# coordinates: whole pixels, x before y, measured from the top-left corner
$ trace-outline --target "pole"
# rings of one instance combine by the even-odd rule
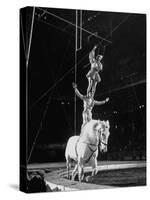
[[[78,30],[76,29],[78,29],[77,25],[78,21],[78,10],[76,10],[76,22],[75,37],[75,85],[77,82],[77,34]],[[76,97],[76,93],[74,93],[74,131],[76,136],[76,124],[77,126],[76,121],[76,114],[77,104],[76,100],[77,102]]]

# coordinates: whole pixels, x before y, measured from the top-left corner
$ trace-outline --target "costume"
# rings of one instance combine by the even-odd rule
[[[95,94],[97,82],[98,84],[101,80],[99,73],[99,71],[101,71],[103,67],[102,63],[99,61],[101,60],[103,56],[99,55],[99,56],[96,60],[95,57],[95,51],[96,47],[94,47],[92,51],[89,54],[89,59],[91,64],[91,68],[87,74],[86,77],[88,78],[89,84],[87,90],[87,94],[92,91],[93,95]]]
[[[89,97],[81,94],[77,88],[75,88],[75,92],[78,97],[82,100],[83,100],[84,105],[83,106],[84,108],[82,113],[83,121],[82,127],[88,122],[91,120],[92,120],[92,110],[95,104],[96,105],[102,105],[106,103],[105,99],[104,101],[96,101],[92,98],[94,97]]]
[[[91,64],[91,68],[89,72],[88,72],[86,76],[87,78],[91,78],[93,81],[97,82],[97,83],[101,81],[101,79],[99,75],[99,71],[101,70],[102,66],[101,62],[97,61],[95,61],[95,62]]]

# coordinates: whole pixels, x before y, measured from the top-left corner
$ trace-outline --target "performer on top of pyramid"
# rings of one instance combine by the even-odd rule
[[[82,113],[83,121],[82,127],[88,122],[92,119],[92,110],[95,104],[96,105],[102,105],[108,102],[109,100],[109,98],[106,98],[106,99],[102,101],[98,101],[94,100],[94,98],[92,97],[94,97],[92,92],[88,92],[87,95],[82,95],[77,88],[77,84],[74,83],[72,84],[76,94],[82,101],[83,99],[84,107],[84,108]]]
[[[99,72],[103,70],[103,66],[101,62],[101,61],[103,57],[102,55],[97,55],[95,59],[95,51],[97,47],[98,46],[94,46],[94,47],[90,53],[89,54],[89,59],[91,64],[91,68],[87,74],[86,77],[88,78],[88,82],[87,95],[90,91],[91,92],[93,93],[93,97],[94,96],[96,89],[96,87],[97,83],[101,81],[101,79],[99,75]]]

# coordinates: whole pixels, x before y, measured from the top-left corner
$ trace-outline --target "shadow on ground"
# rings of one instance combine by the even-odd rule
[[[19,191],[19,185],[15,184],[9,184],[9,187],[13,189],[14,190]]]

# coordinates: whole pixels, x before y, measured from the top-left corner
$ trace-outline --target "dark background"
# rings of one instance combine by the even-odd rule
[[[88,56],[89,52],[95,44],[99,44],[98,49],[96,53],[104,54],[103,63],[104,67],[103,71],[100,75],[102,80],[97,86],[95,97],[96,100],[102,100],[109,96],[110,100],[107,104],[100,106],[95,106],[93,110],[93,119],[110,120],[110,125],[109,152],[105,155],[101,155],[101,159],[121,160],[128,159],[145,159],[146,153],[146,57],[146,14],[104,12],[100,11],[87,11],[83,10],[83,28],[93,33],[97,33],[99,37],[103,37],[112,42],[111,44],[82,30],[82,49],[77,52],[77,80],[78,88],[82,94],[85,94],[88,84],[86,74],[90,68]],[[35,12],[28,71],[28,143],[27,152],[29,157],[32,148],[32,153],[29,162],[39,162],[64,161],[64,150],[68,138],[75,134],[79,134],[82,121],[83,102],[77,98],[77,112],[76,116],[77,124],[77,133],[74,132],[74,92],[71,85],[75,78],[75,27],[71,24],[75,24],[75,10],[44,8],[35,8]],[[24,46],[26,52],[28,48],[32,17],[33,8],[27,7],[26,13],[22,13],[23,30],[25,43]],[[70,24],[60,19],[60,17],[72,23]],[[23,45],[23,35],[21,35],[21,42]]]

